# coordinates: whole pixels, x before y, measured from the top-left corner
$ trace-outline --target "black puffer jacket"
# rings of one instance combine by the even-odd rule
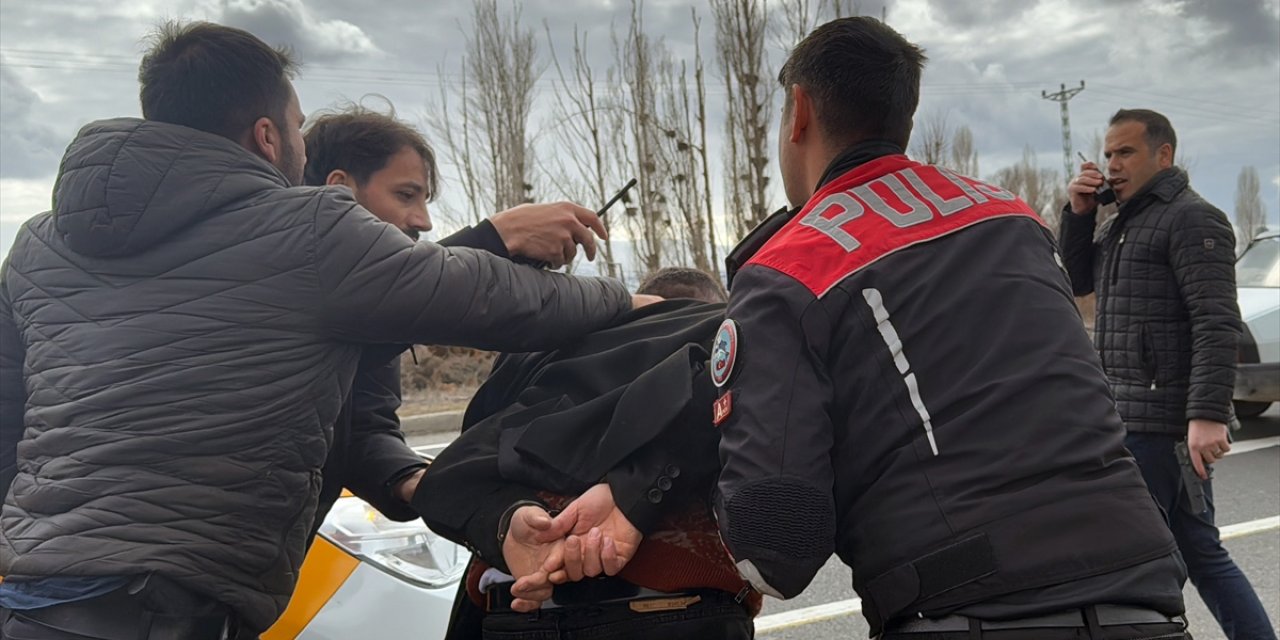
[[[1076,296],[1098,293],[1094,339],[1128,430],[1185,434],[1190,418],[1228,423],[1235,376],[1236,349],[1241,329],[1234,273],[1234,234],[1226,216],[1191,189],[1185,172],[1173,167],[1154,176],[1149,184],[1121,207],[1113,223],[1095,239],[1096,212],[1077,216],[1067,209],[1062,214],[1061,245]]]
[[[552,348],[608,324],[630,308],[630,297],[619,283],[540,272],[482,252],[416,242],[366,212],[344,188],[288,188],[282,173],[228,140],[174,125],[125,119],[89,124],[68,150],[55,191],[54,211],[34,217],[19,233],[0,277],[0,490],[7,492],[0,518],[0,576],[123,576],[154,571],[234,608],[249,629],[265,629],[280,615],[293,588],[310,529],[333,426],[365,343],[435,343],[517,351]]]

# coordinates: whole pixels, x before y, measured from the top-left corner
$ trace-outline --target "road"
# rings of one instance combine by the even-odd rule
[[[1273,623],[1280,623],[1280,407],[1274,407],[1261,417],[1244,421],[1231,454],[1215,468],[1214,487],[1217,521],[1224,532],[1225,544],[1238,564],[1250,578]],[[761,617],[757,619],[757,637],[763,640],[828,640],[840,638],[859,639],[868,637],[868,629],[852,589],[850,570],[833,557],[801,597],[786,601],[767,599]],[[1196,640],[1220,639],[1224,636],[1189,583],[1185,592],[1191,629]],[[415,446],[445,443],[450,435],[415,439]]]

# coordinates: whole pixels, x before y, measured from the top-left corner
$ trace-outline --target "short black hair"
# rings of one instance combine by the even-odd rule
[[[1139,122],[1145,126],[1145,139],[1152,153],[1159,149],[1163,144],[1169,144],[1172,152],[1176,153],[1176,133],[1167,117],[1155,111],[1147,109],[1121,109],[1112,116],[1109,122],[1109,127],[1124,122]]]
[[[432,147],[416,129],[396,117],[394,109],[388,100],[388,113],[379,112],[359,104],[351,104],[313,115],[304,136],[308,156],[303,183],[312,186],[323,186],[333,170],[343,170],[361,184],[385,166],[391,157],[406,147],[414,149],[425,162],[428,182],[426,195],[429,201],[437,196],[439,183],[437,159]]]
[[[794,48],[779,73],[779,81],[789,97],[792,85],[800,85],[812,97],[819,125],[828,138],[838,145],[847,145],[865,139],[884,139],[906,147],[910,137],[913,115],[918,105],[922,72],[926,58],[923,49],[909,42],[896,31],[874,18],[860,16],[835,19],[818,27]]]
[[[638,294],[656,295],[665,298],[688,298],[710,303],[726,303],[729,297],[723,285],[709,274],[697,269],[681,267],[668,267],[652,272],[644,278],[636,292]]]
[[[144,119],[180,125],[237,140],[261,117],[269,117],[281,127],[291,95],[290,81],[298,66],[287,49],[271,47],[255,36],[243,30],[207,22],[166,21],[158,25],[150,37],[151,46],[142,59],[138,74],[142,112]]]

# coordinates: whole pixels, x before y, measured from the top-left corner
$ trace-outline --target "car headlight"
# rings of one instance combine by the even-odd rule
[[[339,498],[320,528],[319,533],[345,551],[381,569],[410,582],[432,589],[454,585],[462,578],[469,554],[465,549],[435,534],[420,520],[397,522],[390,520],[364,501],[354,497]]]

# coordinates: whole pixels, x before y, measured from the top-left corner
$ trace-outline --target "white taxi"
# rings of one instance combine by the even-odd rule
[[[326,518],[304,562],[295,593],[280,620],[260,637],[264,640],[375,640],[402,638],[417,640],[439,640],[444,636],[456,591],[470,554],[465,549],[431,532],[421,520],[402,523],[390,521],[362,500],[344,492]],[[417,450],[430,460],[439,447]]]

